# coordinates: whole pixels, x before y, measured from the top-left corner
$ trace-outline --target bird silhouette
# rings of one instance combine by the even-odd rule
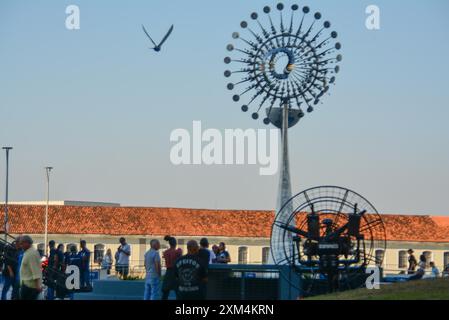
[[[144,32],[153,44],[155,46],[152,48],[150,48],[156,52],[160,52],[161,51],[161,47],[163,44],[168,38],[172,32],[174,28],[174,25],[172,25],[167,33],[164,37],[159,44],[156,44],[151,37],[143,25],[142,24],[142,28]]]

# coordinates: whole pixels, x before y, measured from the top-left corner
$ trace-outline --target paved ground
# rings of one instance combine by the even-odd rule
[[[174,292],[172,291],[169,296],[169,300],[176,300],[176,297]],[[0,293],[2,292],[3,288],[3,281],[4,280],[0,279]],[[7,299],[10,300],[11,298],[12,289],[10,289],[7,295]]]

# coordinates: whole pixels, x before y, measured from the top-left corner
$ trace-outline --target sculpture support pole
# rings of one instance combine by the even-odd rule
[[[279,180],[279,186],[277,202],[276,209],[277,214],[286,202],[291,199],[292,195],[291,186],[290,170],[289,163],[288,140],[289,118],[289,109],[288,104],[284,104],[282,112],[281,142],[281,162]],[[291,210],[288,209],[287,212],[291,213]]]
[[[291,202],[281,211],[284,205],[291,199],[292,195],[289,160],[288,143],[289,117],[290,112],[288,104],[284,104],[281,114],[282,122],[280,126],[281,133],[280,162],[279,183],[276,207],[276,213],[277,221],[287,224],[290,216],[293,210],[293,207]],[[289,243],[293,242],[291,234],[287,234],[287,239],[283,239],[284,233],[277,227],[273,232],[272,237],[277,242],[290,241]],[[273,250],[270,252],[269,263],[272,264],[276,261],[283,260],[285,257],[283,252],[278,252],[278,257],[273,257]],[[292,247],[288,251],[289,256],[293,254]],[[281,217],[277,215],[281,213]],[[295,223],[293,220],[291,224]]]

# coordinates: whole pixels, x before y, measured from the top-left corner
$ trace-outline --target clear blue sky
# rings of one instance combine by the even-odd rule
[[[45,184],[43,166],[54,165],[52,190],[54,199],[110,201],[139,205],[211,208],[273,209],[276,201],[277,177],[260,177],[257,166],[241,167],[173,167],[169,161],[170,133],[174,128],[191,128],[193,120],[202,120],[203,126],[217,129],[263,127],[238,109],[225,85],[223,58],[227,55],[225,47],[243,19],[249,20],[249,14],[277,2],[265,1],[156,0],[146,1],[39,1],[1,0],[0,8],[0,145],[11,145],[15,148],[11,155],[11,200],[38,200],[44,197]],[[334,184],[351,188],[365,196],[383,213],[449,215],[449,79],[449,4],[448,0],[418,1],[389,0],[351,1],[320,0],[297,3],[321,11],[339,33],[344,57],[337,83],[320,108],[291,131],[291,166],[294,192],[322,184]],[[160,38],[172,23],[176,29],[160,54],[154,54],[140,28],[143,22],[156,38]],[[81,9],[81,31],[68,31],[65,27],[65,7],[76,3]],[[365,28],[365,8],[372,3],[381,8],[381,31],[370,31]],[[2,153],[0,165],[0,193],[4,192],[4,157]]]

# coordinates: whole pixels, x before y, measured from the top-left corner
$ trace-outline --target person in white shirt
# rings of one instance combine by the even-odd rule
[[[212,264],[216,257],[215,253],[211,250],[209,248],[209,243],[207,238],[202,238],[200,241],[200,252],[202,253],[201,249],[202,249],[208,252],[208,264]],[[206,255],[200,254],[200,256],[204,259]]]
[[[407,279],[410,281],[422,279],[425,274],[426,264],[426,258],[424,254],[421,254],[420,259],[418,266],[419,267],[416,273]]]
[[[101,265],[102,269],[107,270],[107,274],[109,275],[113,262],[111,249],[107,249],[107,251],[101,262]]]
[[[130,245],[126,243],[126,239],[123,237],[119,240],[121,245],[118,247],[116,255],[116,269],[122,279],[127,279],[129,272],[129,260],[131,253],[131,247]]]

